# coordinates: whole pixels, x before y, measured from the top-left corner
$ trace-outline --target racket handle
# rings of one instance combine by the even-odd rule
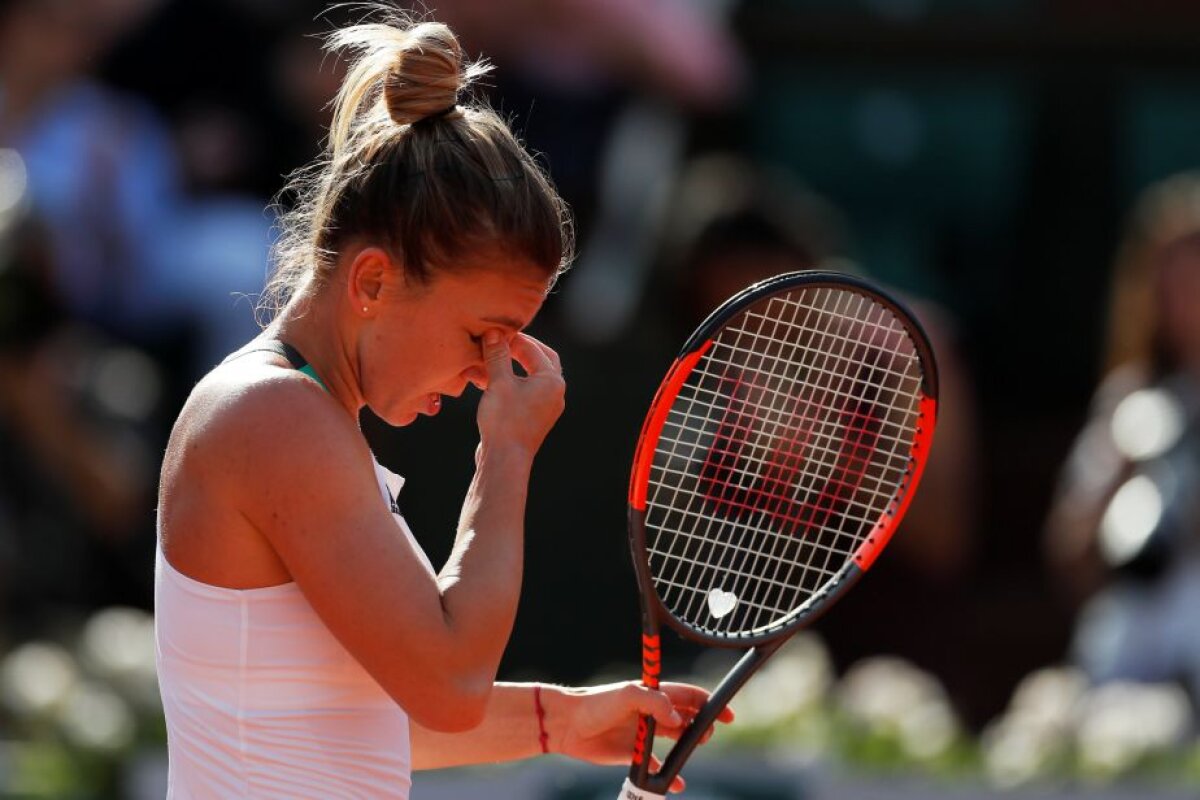
[[[626,778],[617,800],[665,800],[665,795],[656,794],[649,791],[636,787],[629,778]]]

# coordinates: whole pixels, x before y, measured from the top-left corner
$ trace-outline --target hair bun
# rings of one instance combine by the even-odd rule
[[[448,27],[440,23],[420,23],[409,30],[384,81],[383,94],[387,109],[392,119],[399,125],[409,124],[447,111],[456,105],[460,91],[467,79],[463,64],[463,51],[456,37]]]

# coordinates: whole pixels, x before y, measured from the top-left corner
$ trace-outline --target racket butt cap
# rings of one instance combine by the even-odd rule
[[[665,795],[656,794],[646,790],[638,788],[631,782],[629,778],[626,778],[617,800],[665,800]]]

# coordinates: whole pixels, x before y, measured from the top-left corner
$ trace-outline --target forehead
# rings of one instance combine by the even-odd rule
[[[487,322],[518,330],[528,325],[540,308],[548,292],[551,280],[527,263],[492,264],[489,268],[439,272],[427,288],[439,300],[461,312]]]

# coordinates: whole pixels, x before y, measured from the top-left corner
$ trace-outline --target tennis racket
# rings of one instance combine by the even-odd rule
[[[660,623],[666,623],[684,637],[707,645],[747,649],[653,774],[649,772],[655,720],[640,719],[631,767],[619,800],[657,800],[665,796],[671,782],[717,716],[749,678],[794,632],[818,618],[868,570],[897,529],[918,482],[929,452],[937,411],[937,372],[932,350],[919,322],[901,304],[864,280],[838,273],[813,271],[780,275],[747,288],[712,313],[686,343],[659,388],[644,422],[634,459],[629,495],[629,535],[642,602],[643,684],[657,689],[661,668]]]

